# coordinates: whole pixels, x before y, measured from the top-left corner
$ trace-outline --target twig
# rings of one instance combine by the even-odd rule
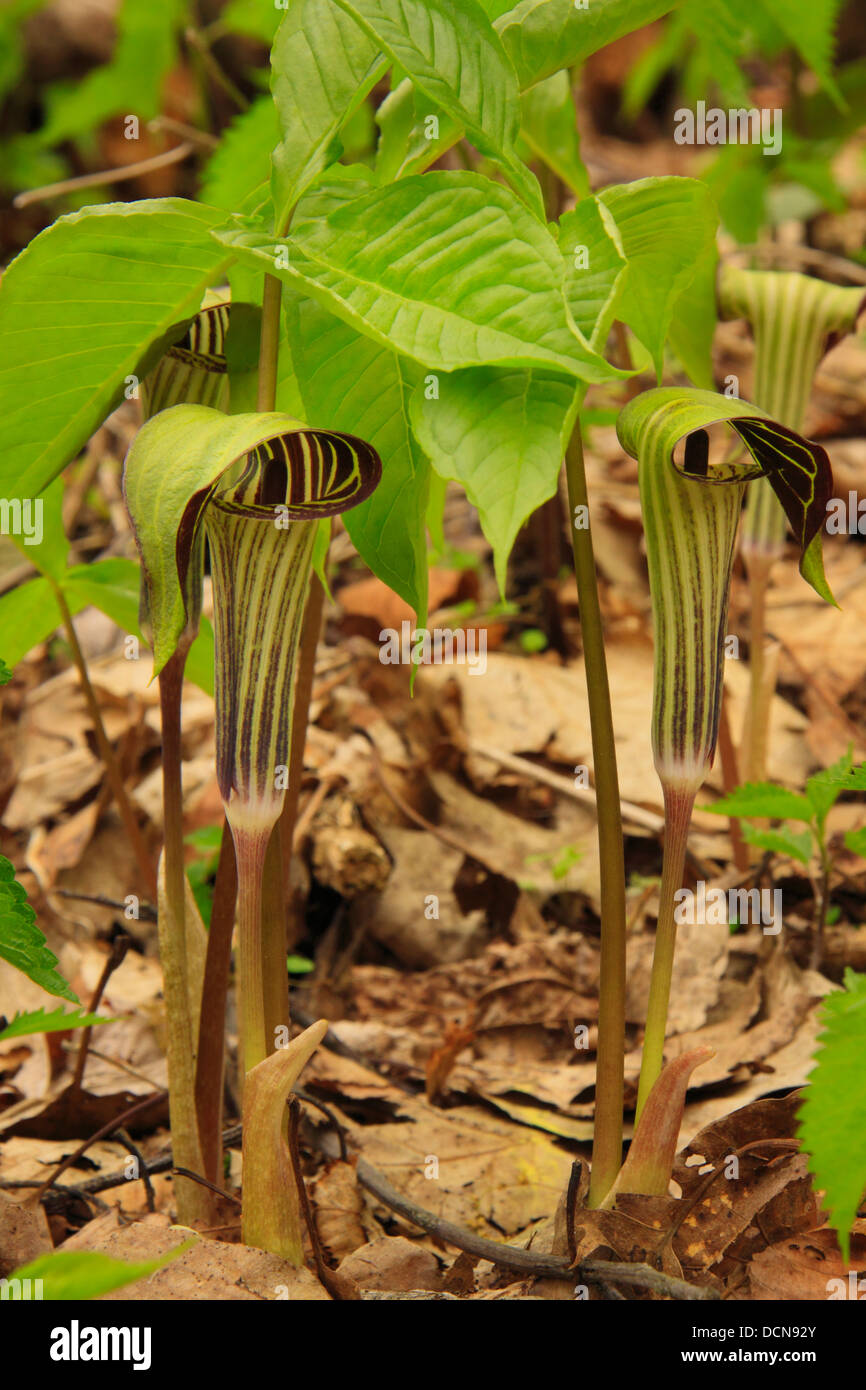
[[[47,1190],[53,1186],[62,1173],[75,1164],[94,1143],[109,1136],[124,1126],[141,1112],[153,1106],[155,1101],[161,1097],[166,1097],[168,1093],[163,1090],[147,1097],[130,1107],[119,1116],[106,1123],[86,1140],[72,1153],[65,1156],[49,1178],[40,1184],[34,1199],[34,1205],[40,1201]]]
[[[123,933],[115,937],[111,945],[110,953],[106,960],[99,980],[91,998],[88,1011],[92,1014],[96,1013],[110,977],[123,961],[131,943],[131,939],[127,934]],[[93,1030],[92,1025],[82,1031],[75,1069],[71,1083],[73,1089],[80,1090]]]
[[[186,1168],[178,1166],[172,1166],[171,1173],[188,1179],[198,1184],[239,1207],[241,1206],[241,1200],[201,1175],[197,1174]]]
[[[76,901],[85,901],[98,905],[112,908],[123,911],[127,904],[103,895],[83,893],[60,888],[55,888],[50,891],[57,896]],[[146,903],[139,902],[139,920],[156,923],[157,919],[157,913],[154,907]]]
[[[290,1098],[289,1105],[288,1143],[295,1181],[299,1196],[301,1208],[310,1238],[318,1279],[336,1301],[361,1301],[355,1284],[332,1270],[325,1260],[301,1165],[298,1130],[300,1113],[297,1100]]]
[[[155,1193],[150,1175],[147,1169],[145,1159],[138,1147],[125,1129],[119,1129],[116,1133],[116,1139],[134,1157],[137,1167],[138,1173],[145,1187],[147,1208],[149,1212],[155,1212]]]
[[[182,161],[195,151],[191,142],[185,142],[158,155],[130,164],[89,174],[74,177],[27,191],[16,196],[13,200],[13,208],[21,209],[35,202],[45,201],[79,189],[128,180]]]
[[[489,1240],[435,1215],[398,1193],[385,1178],[360,1156],[356,1163],[359,1183],[395,1212],[435,1237],[480,1258],[531,1277],[545,1277],[566,1280],[577,1278],[601,1285],[615,1282],[646,1289],[682,1300],[712,1300],[720,1297],[715,1289],[692,1285],[645,1265],[586,1259],[575,1266],[566,1258],[547,1255]]]

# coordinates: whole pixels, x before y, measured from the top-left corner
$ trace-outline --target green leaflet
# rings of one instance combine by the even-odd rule
[[[37,135],[41,145],[53,144],[96,130],[109,117],[133,112],[142,124],[159,113],[163,81],[178,56],[177,39],[185,8],[183,0],[149,0],[146,5],[137,0],[124,0],[117,17],[118,41],[111,61],[92,70],[82,79],[50,90],[46,123]]]
[[[282,19],[274,41],[271,57],[273,99],[283,135],[273,153],[272,191],[277,232],[282,232],[295,203],[314,178],[341,153],[335,141],[341,127],[386,72],[389,64],[376,41],[332,0],[294,0]]]
[[[518,193],[539,218],[544,216],[540,190],[536,179],[518,157],[515,147],[520,125],[519,89],[516,74],[496,33],[477,0],[335,0],[342,10],[353,16],[436,107],[448,113],[457,126],[464,128],[478,149],[500,165]]]
[[[847,969],[844,992],[830,994],[821,1005],[823,1030],[818,1039],[820,1046],[799,1115],[798,1130],[803,1145],[810,1156],[809,1166],[817,1187],[824,1191],[826,1208],[837,1231],[846,1265],[849,1257],[850,1231],[866,1186],[866,1089],[863,1085],[863,1059],[866,1048],[866,976]]]
[[[576,6],[573,0],[523,0],[497,19],[495,26],[518,74],[522,91],[559,69],[576,66],[593,53],[627,33],[648,24],[676,8],[679,0],[589,0],[584,8]]]
[[[661,387],[635,398],[620,415],[617,432],[625,451],[639,460],[639,481],[647,550],[655,637],[653,743],[657,772],[665,785],[693,793],[703,780],[715,750],[724,661],[724,641],[730,576],[741,504],[748,479],[768,474],[791,513],[806,546],[800,570],[822,596],[829,596],[821,562],[816,499],[828,486],[829,464],[824,451],[764,417],[756,406],[704,391]],[[753,465],[709,467],[702,447],[708,425],[728,421],[752,454]],[[685,467],[682,473],[672,463],[675,445],[687,437]]]
[[[611,380],[623,375],[603,360],[572,325],[563,297],[561,255],[551,236],[508,189],[469,172],[436,172],[356,195],[362,181],[346,179],[310,194],[300,205],[291,236],[278,243],[266,230],[223,229],[216,234],[240,259],[288,282],[376,341],[435,370],[449,371],[474,365],[544,366],[585,381]]]
[[[718,290],[720,311],[724,318],[747,318],[755,341],[754,400],[762,409],[793,430],[802,430],[815,372],[823,355],[838,337],[852,330],[866,300],[863,289],[840,287],[797,272],[756,271],[726,265],[720,270]],[[784,548],[785,517],[767,482],[762,482],[749,492],[741,542],[744,555],[778,556]],[[828,488],[823,505],[831,495]]]
[[[679,177],[657,177],[608,188],[598,196],[615,221],[627,263],[617,300],[616,317],[625,321],[651,353],[659,379],[662,371],[664,343],[670,328],[676,302],[693,280],[702,258],[710,254],[718,225],[718,214],[706,186],[698,180]]]
[[[200,599],[201,573],[196,567],[200,553],[202,512],[221,477],[261,447],[284,441],[291,458],[301,465],[291,478],[292,489],[285,499],[288,517],[308,519],[337,514],[355,497],[360,500],[360,461],[369,447],[357,440],[324,431],[309,431],[292,417],[277,413],[226,415],[202,405],[179,405],[159,413],[142,427],[127,453],[123,481],[124,496],[139,546],[150,614],[155,675],[159,673],[190,626]],[[323,460],[327,450],[350,449],[356,470],[350,478],[327,473]],[[267,513],[273,522],[273,505]]]
[[[540,504],[555,493],[562,460],[582,396],[572,381],[548,371],[522,371],[483,367],[442,375],[436,398],[429,398],[423,381],[416,389],[411,402],[410,413],[414,432],[441,478],[457,478],[478,510],[483,532],[493,546],[496,575],[501,594],[506,592],[507,561],[519,529]]]
[[[57,1250],[13,1271],[9,1276],[10,1280],[41,1280],[41,1297],[47,1300],[72,1301],[93,1299],[151,1275],[196,1244],[195,1240],[188,1240],[158,1258],[140,1262],[130,1262],[119,1260],[95,1252]]]
[[[579,199],[588,196],[590,191],[588,177],[580,156],[580,145],[570,78],[566,71],[559,71],[530,89],[521,99],[521,137],[531,155],[540,158]]]
[[[0,855],[0,957],[24,973],[36,984],[49,993],[78,1004],[79,1000],[57,969],[58,959],[48,947],[44,936],[37,924],[34,910],[27,901],[25,890],[15,879],[12,863]]]
[[[519,91],[523,93],[562,70],[575,67],[596,51],[626,33],[676,8],[677,0],[590,0],[585,9],[577,9],[573,0],[524,0],[513,7],[496,0],[482,0],[482,5],[517,73]],[[461,138],[465,129],[408,79],[401,81],[380,108],[376,118],[382,129],[382,141],[376,169],[383,181],[424,171]],[[425,117],[436,115],[440,131],[434,139],[425,127]]]
[[[318,302],[287,293],[285,313],[291,357],[302,399],[302,417],[313,426],[321,424],[365,438],[386,462],[381,481],[372,495],[346,515],[344,524],[368,567],[413,607],[420,627],[426,623],[428,565],[426,549],[425,516],[430,474],[429,463],[409,424],[409,402],[413,390],[423,377],[419,366],[357,331],[327,312]]]
[[[15,1037],[33,1035],[59,1031],[67,1031],[79,1028],[96,1026],[113,1022],[112,1018],[104,1017],[81,1008],[68,1011],[60,1007],[49,1012],[42,1008],[23,1013],[17,1013],[11,1021],[0,1028],[0,1041],[5,1041]]]
[[[197,313],[205,287],[219,277],[232,258],[208,233],[225,215],[178,198],[102,206],[61,218],[39,236],[10,264],[0,287],[0,496],[35,497],[68,463],[122,398],[127,377],[144,374],[174,335],[182,333],[181,322]]]

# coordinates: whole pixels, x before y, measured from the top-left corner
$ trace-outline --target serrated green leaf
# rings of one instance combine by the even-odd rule
[[[863,1084],[863,1058],[866,1053],[866,976],[847,969],[844,992],[830,994],[821,1005],[822,1030],[814,1069],[810,1074],[798,1120],[798,1133],[809,1156],[809,1165],[817,1187],[825,1192],[825,1205],[838,1234],[846,1265],[849,1257],[850,1230],[866,1187],[866,1088]]]
[[[36,923],[35,912],[28,902],[23,887],[15,880],[13,865],[0,855],[0,957],[28,976],[33,982],[51,994],[64,998],[75,1004],[80,1002],[68,983],[57,970],[57,958],[47,946],[44,935]]]
[[[781,830],[760,830],[745,822],[741,827],[742,836],[746,842],[769,852],[782,854],[808,865],[814,852],[814,841],[811,831],[807,830],[800,832]]]
[[[118,40],[111,60],[88,73],[83,79],[49,91],[47,116],[38,137],[41,144],[51,145],[96,129],[109,117],[132,112],[142,124],[160,112],[163,80],[177,59],[177,39],[185,8],[184,0],[123,0],[117,15]]]
[[[379,44],[347,13],[331,0],[294,0],[281,21],[271,52],[272,90],[282,135],[273,155],[272,193],[275,212],[275,227],[281,233],[297,200],[317,175],[340,154],[334,143],[342,124],[349,118],[388,69],[389,60],[382,55]]]
[[[222,273],[232,257],[208,232],[225,214],[176,198],[90,208],[62,218],[42,233],[9,265],[0,288],[0,496],[35,497],[65,466],[123,397],[125,377],[144,373],[150,352],[159,355],[165,335],[173,330],[179,337],[184,319],[198,311],[204,289]]]
[[[309,195],[299,207],[292,235],[279,244],[265,231],[226,229],[216,234],[239,258],[287,281],[295,289],[320,300],[327,309],[376,341],[433,369],[449,370],[476,365],[543,366],[586,381],[610,380],[623,375],[597,355],[570,323],[562,291],[562,260],[555,241],[509,190],[473,173],[436,172],[357,195],[349,180]]]
[[[0,659],[0,686],[7,684],[11,681],[13,673],[11,669],[6,664],[4,660]]]
[[[207,163],[202,179],[201,198],[206,205],[232,212],[253,211],[255,203],[269,197],[268,183],[271,171],[271,153],[280,133],[274,102],[269,94],[257,99],[248,109],[237,116],[223,134],[218,147]]]
[[[425,95],[466,131],[478,149],[499,164],[517,191],[538,216],[543,217],[543,206],[538,182],[517,156],[515,146],[520,124],[519,90],[516,74],[496,33],[477,0],[335,0],[338,5],[360,23],[375,42],[382,47]]]
[[[846,777],[852,769],[853,744],[833,765],[807,778],[805,789],[805,793],[815,812],[819,826],[823,826],[827,815],[841,793],[840,779]]]
[[[845,791],[866,790],[866,762],[853,768],[848,774],[840,775],[838,780],[841,791]]]
[[[94,1252],[60,1250],[40,1257],[30,1263],[15,1270],[9,1275],[10,1279],[42,1281],[42,1295],[43,1300],[76,1301],[97,1298],[152,1274],[172,1261],[196,1244],[196,1240],[189,1240],[161,1256],[151,1260],[136,1262],[119,1260]]]
[[[813,819],[813,807],[807,797],[772,783],[762,782],[745,784],[712,804],[700,808],[711,813],[735,817],[778,819],[789,819],[807,823]]]
[[[439,378],[438,398],[427,399],[423,383],[416,388],[409,409],[415,434],[442,478],[457,478],[478,510],[483,532],[493,547],[495,568],[501,594],[505,595],[508,558],[518,531],[535,509],[555,493],[562,460],[581,399],[573,383],[548,371],[510,371],[489,367],[450,373]]]
[[[11,1021],[0,1029],[0,1041],[5,1041],[12,1038],[61,1031],[65,1031],[111,1023],[114,1019],[101,1016],[83,1009],[68,1011],[61,1008],[48,1012],[43,1008],[23,1013],[17,1013]]]
[[[860,856],[866,858],[866,827],[858,829],[846,831],[844,838],[844,843],[847,849]]]
[[[343,518],[350,536],[368,567],[414,608],[419,626],[426,622],[427,596],[427,568],[425,518],[430,466],[409,424],[409,399],[422,374],[417,365],[359,333],[329,313],[317,302],[289,295],[286,310],[290,351],[303,404],[304,419],[310,424],[326,423],[367,440],[384,461],[382,478],[374,494]]]

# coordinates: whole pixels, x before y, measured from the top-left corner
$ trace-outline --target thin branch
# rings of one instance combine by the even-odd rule
[[[195,146],[187,141],[158,155],[134,163],[71,178],[20,193],[13,200],[13,208],[20,209],[36,202],[46,201],[80,189],[129,180],[173,164],[181,162],[194,152]]]

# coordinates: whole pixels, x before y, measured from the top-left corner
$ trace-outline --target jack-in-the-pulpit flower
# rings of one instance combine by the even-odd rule
[[[215,634],[216,763],[218,781],[235,845],[238,874],[238,973],[243,1069],[250,1076],[249,1101],[256,1118],[245,1138],[245,1168],[256,1176],[245,1196],[243,1225],[251,1240],[298,1262],[301,1257],[297,1192],[284,1193],[286,1154],[272,1139],[281,1130],[268,1114],[268,1097],[282,1110],[286,1093],[321,1034],[318,1025],[286,1049],[280,1036],[289,1018],[270,1018],[264,969],[263,930],[283,931],[283,922],[262,924],[262,883],[266,849],[288,788],[296,659],[312,566],[316,524],[366,499],[378,483],[382,465],[373,448],[353,436],[311,429],[280,413],[230,416],[197,404],[163,409],[143,426],[128,453],[123,488],[141,554],[146,608],[152,624],[155,670],[162,678],[191,639],[200,613],[205,536],[211,553]],[[252,1138],[267,1135],[268,1152],[258,1152]],[[272,958],[285,959],[283,940]]]
[[[718,734],[730,578],[743,495],[752,478],[768,478],[788,517],[801,548],[801,572],[823,598],[833,601],[822,570],[821,529],[833,482],[826,452],[763,414],[756,406],[704,391],[662,387],[635,398],[620,415],[617,432],[624,449],[639,461],[639,484],[648,560],[655,646],[652,736],[655,764],[663,789],[666,826],[662,883],[638,1103],[639,1116],[661,1068],[675,941],[674,896],[682,883],[688,830],[696,794],[712,763]],[[710,461],[708,429],[726,422],[749,452],[747,461]],[[683,464],[674,464],[675,447],[685,439]]]

